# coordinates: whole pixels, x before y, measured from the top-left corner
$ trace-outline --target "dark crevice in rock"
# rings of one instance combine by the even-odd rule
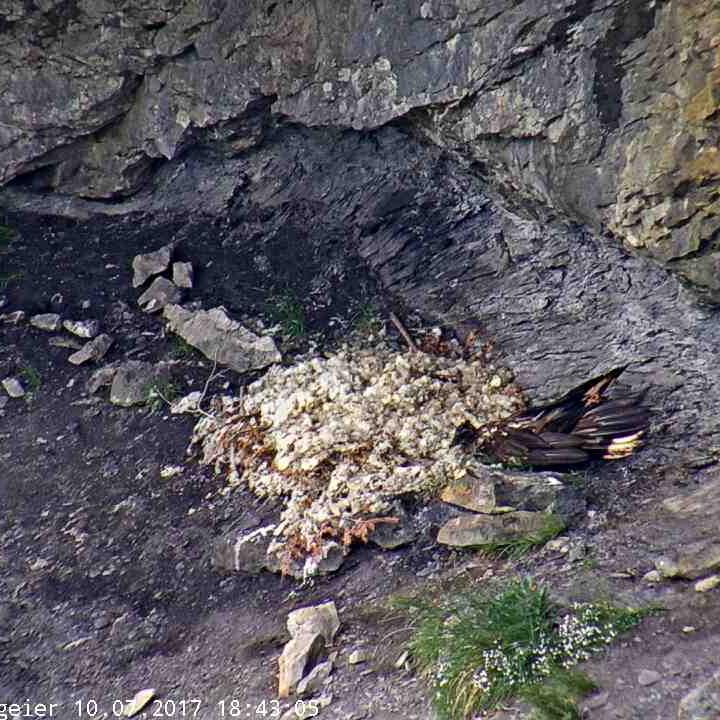
[[[622,58],[625,49],[634,41],[648,34],[654,26],[658,3],[645,0],[631,0],[619,4],[610,30],[596,48],[594,55],[596,63],[594,82],[594,92],[597,102],[599,117],[606,128],[614,130],[618,127],[623,110],[622,93],[622,81],[626,71]]]
[[[594,11],[595,0],[575,0],[575,2],[567,9],[563,18],[555,23],[550,29],[547,34],[547,43],[556,49],[559,49],[568,42],[568,31],[574,25],[581,22]]]

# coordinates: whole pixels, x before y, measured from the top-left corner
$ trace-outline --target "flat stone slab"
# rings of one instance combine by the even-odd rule
[[[103,358],[113,343],[112,338],[106,334],[101,334],[86,344],[79,350],[68,357],[69,362],[73,364],[78,365],[91,361],[97,361]]]
[[[30,317],[29,322],[32,326],[46,331],[53,332],[58,331],[61,327],[62,324],[60,315],[56,313],[43,313]]]
[[[260,369],[281,361],[282,357],[272,337],[259,336],[228,316],[224,308],[220,307],[209,310],[189,311],[177,304],[168,304],[164,310],[164,316],[167,320],[169,329],[178,334],[189,344],[199,350],[210,360],[240,373],[255,369]]]
[[[534,540],[557,534],[564,526],[562,519],[556,515],[540,512],[517,511],[498,515],[468,514],[449,520],[439,531],[437,538],[438,543],[455,547],[480,547],[488,545],[506,544],[525,539]]]
[[[63,323],[63,327],[69,332],[79,337],[89,339],[95,338],[100,333],[100,321],[93,319],[91,320],[65,320]]]
[[[556,513],[567,519],[584,515],[586,508],[585,496],[582,489],[570,484],[562,473],[513,471],[489,467],[478,463],[471,468],[466,476],[445,487],[441,494],[441,499],[445,502],[476,512],[485,513],[506,512],[510,510],[542,511]]]

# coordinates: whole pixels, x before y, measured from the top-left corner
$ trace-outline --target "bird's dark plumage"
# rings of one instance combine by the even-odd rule
[[[641,398],[637,395],[614,398],[607,397],[607,391],[625,369],[621,366],[575,387],[559,399],[546,405],[531,407],[512,418],[482,441],[483,449],[497,460],[505,463],[541,467],[563,466],[582,464],[594,458],[612,460],[628,457],[641,445],[649,423],[649,411],[640,404]]]

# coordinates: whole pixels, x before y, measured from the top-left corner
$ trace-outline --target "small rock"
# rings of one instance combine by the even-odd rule
[[[340,626],[340,622],[335,604],[332,600],[328,602],[295,610],[288,614],[287,627],[291,637],[295,637],[301,633],[310,631],[322,634],[327,643],[331,643]]]
[[[229,317],[224,309],[219,307],[208,311],[189,311],[176,304],[168,304],[164,310],[164,316],[167,320],[169,329],[181,336],[188,343],[199,350],[210,360],[229,367],[238,373],[242,373],[252,369],[260,369],[281,361],[282,357],[272,337],[256,335]]]
[[[118,367],[114,375],[110,392],[110,402],[116,405],[127,407],[134,405],[147,403],[152,387],[163,380],[164,369],[146,362],[138,361],[127,361]]]
[[[679,569],[677,563],[669,558],[662,557],[655,560],[656,571],[664,578],[673,578],[679,576]]]
[[[562,554],[568,554],[570,547],[570,539],[566,536],[560,536],[552,539],[545,544],[545,549],[549,551],[558,552]]]
[[[293,693],[308,669],[312,668],[325,650],[326,641],[321,633],[306,630],[290,640],[285,646],[279,659],[279,674],[278,695],[282,698],[287,697]]]
[[[307,557],[302,567],[300,575],[293,571],[292,565],[288,570],[288,574],[304,579],[311,576],[333,573],[339,569],[343,563],[349,551],[348,547],[337,542],[331,541],[326,541],[322,547],[321,554]]]
[[[696,631],[696,627],[688,625],[687,626],[683,626],[682,631],[682,632],[686,634],[690,634]]]
[[[660,558],[655,564],[660,573],[665,577],[680,577],[685,579],[694,580],[714,571],[720,568],[720,541],[710,538],[705,539],[679,546],[672,558]]]
[[[80,350],[83,346],[78,340],[60,335],[49,337],[48,344],[52,346],[75,350]]]
[[[67,331],[79,337],[89,339],[95,338],[100,333],[100,325],[99,320],[65,320],[62,324]]]
[[[712,575],[696,582],[694,586],[695,591],[700,593],[709,591],[719,586],[720,584],[720,575]]]
[[[182,474],[183,470],[183,466],[172,465],[168,465],[161,468],[160,473],[160,477],[163,479],[169,479],[178,475]]]
[[[86,310],[90,309],[92,305],[91,301],[86,299],[87,300],[82,301],[81,306],[81,310]]]
[[[25,319],[25,312],[21,310],[20,310],[0,315],[0,320],[7,324],[17,325]]]
[[[192,289],[193,285],[193,267],[191,262],[174,262],[172,268],[172,278],[175,285],[180,288]]]
[[[547,472],[535,473],[497,469],[488,467],[480,463],[476,463],[467,472],[465,477],[445,487],[440,498],[444,501],[477,512],[505,512],[509,510],[519,510],[553,512],[567,519],[583,517],[586,509],[586,502],[583,491],[565,480],[562,474]]]
[[[274,524],[253,530],[237,533],[232,533],[215,541],[212,554],[212,564],[216,569],[234,572],[240,571],[255,574],[268,568],[269,559],[267,555],[267,549],[273,537]]]
[[[132,262],[133,274],[133,287],[136,288],[143,284],[149,277],[164,272],[169,266],[174,248],[174,244],[169,244],[153,252],[135,256]]]
[[[20,398],[25,396],[25,391],[19,379],[15,377],[9,377],[2,380],[3,387],[10,398]]]
[[[552,513],[559,516],[566,522],[585,517],[587,503],[584,490],[571,482],[562,473],[513,471],[496,469],[491,471],[494,485],[494,491],[497,509],[511,509]],[[488,473],[488,468],[481,466]]]
[[[154,280],[150,286],[138,299],[138,303],[145,312],[149,313],[159,311],[167,305],[178,303],[181,298],[181,290],[169,280],[163,277],[159,277]]]
[[[677,716],[678,720],[716,720],[720,715],[720,669],[708,680],[685,695],[679,704]]]
[[[112,338],[106,334],[102,334],[87,343],[79,350],[68,357],[68,361],[75,365],[79,365],[89,361],[97,361],[103,358],[113,343]]]
[[[358,649],[353,651],[349,654],[347,662],[351,665],[354,665],[366,662],[370,658],[369,654],[364,650]]]
[[[518,511],[497,515],[463,515],[450,520],[439,530],[437,538],[438,543],[455,547],[480,547],[484,545],[491,545],[509,543],[526,539],[541,539],[563,530],[564,524],[560,518],[549,513],[522,511]]]
[[[112,384],[113,379],[117,370],[117,365],[112,365],[106,366],[95,371],[91,376],[86,384],[86,388],[89,393],[93,394],[101,388]]]
[[[459,506],[475,512],[492,512],[496,506],[494,483],[486,476],[479,477],[468,474],[466,477],[448,485],[443,489],[440,497],[443,502]]]
[[[202,398],[202,391],[193,391],[187,395],[173,402],[170,410],[171,414],[195,413],[199,408],[199,404]]]
[[[320,690],[332,671],[332,664],[329,660],[318,664],[297,684],[296,692],[298,696],[312,695]]]
[[[642,578],[645,582],[650,583],[660,583],[662,580],[662,576],[658,570],[654,569],[646,573]]]
[[[128,703],[123,709],[122,714],[123,717],[133,717],[143,710],[147,705],[155,696],[155,689],[145,689],[138,692]]]
[[[653,684],[659,681],[663,677],[660,673],[654,670],[642,669],[638,676],[638,683],[643,686],[648,686]]]
[[[43,313],[45,314],[40,314],[30,317],[29,321],[32,326],[43,330],[53,332],[57,331],[61,328],[62,324],[60,315],[56,313]]]

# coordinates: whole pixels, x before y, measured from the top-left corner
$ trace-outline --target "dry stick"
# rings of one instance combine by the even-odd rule
[[[408,346],[411,351],[420,352],[419,348],[410,336],[403,324],[394,312],[390,312],[389,317]]]
[[[212,370],[207,378],[203,389],[197,403],[196,412],[197,413],[209,418],[213,418],[214,416],[203,410],[200,407],[206,396],[210,385],[213,380],[224,375],[227,370],[223,370],[216,372],[218,361],[218,355],[221,347],[217,347],[214,354]]]
[[[217,357],[220,348],[218,348],[214,355],[213,365],[210,373],[206,379],[204,387],[198,400],[196,408],[190,413],[204,416],[213,419],[216,417],[199,407],[205,399],[211,382],[216,379],[225,375],[226,369],[216,372],[218,362]],[[153,390],[168,406],[172,406],[173,403],[155,386]]]

